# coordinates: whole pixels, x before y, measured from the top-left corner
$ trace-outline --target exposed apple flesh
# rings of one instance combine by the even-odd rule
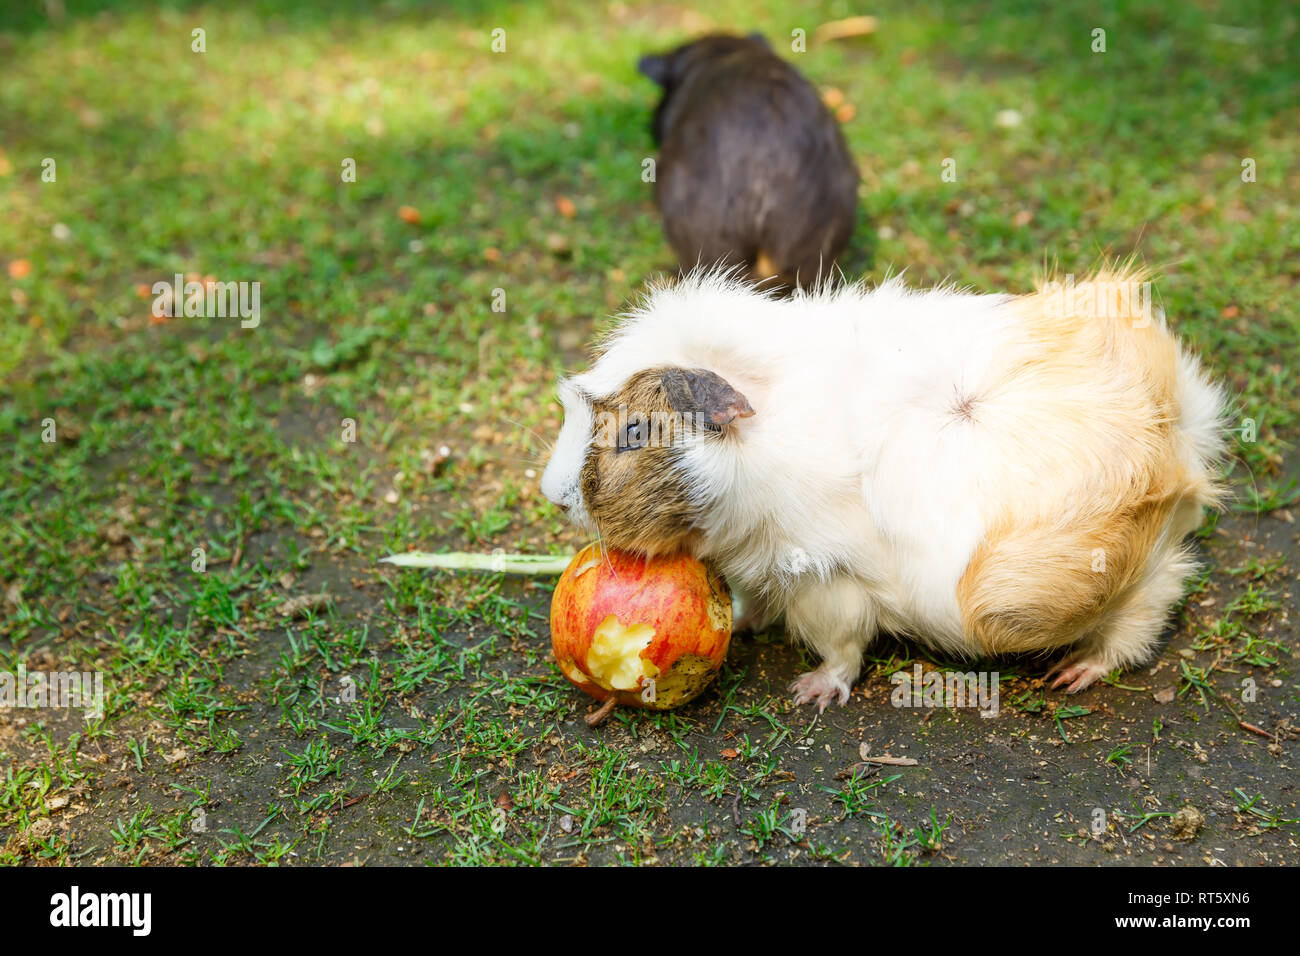
[[[604,549],[595,543],[578,552],[557,583],[551,606],[551,627],[554,655],[561,670],[576,687],[597,700],[657,710],[673,709],[693,699],[708,686],[725,660],[732,624],[730,594],[724,582],[699,561],[687,555],[652,558]]]

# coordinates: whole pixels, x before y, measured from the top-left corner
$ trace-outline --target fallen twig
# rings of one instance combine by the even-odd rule
[[[868,15],[861,15],[840,20],[823,23],[814,30],[814,39],[820,42],[853,38],[872,34],[876,32],[878,22],[876,17]]]
[[[617,700],[611,696],[596,710],[585,715],[583,719],[589,727],[595,727],[602,723],[614,709],[617,705]]]
[[[908,757],[895,757],[886,755],[884,756],[864,756],[862,762],[869,764],[875,764],[891,766],[916,766],[920,764],[916,759]]]
[[[1239,727],[1253,733],[1257,734],[1278,743],[1279,739],[1277,735],[1269,732],[1255,725],[1249,723],[1239,719],[1237,721]]]

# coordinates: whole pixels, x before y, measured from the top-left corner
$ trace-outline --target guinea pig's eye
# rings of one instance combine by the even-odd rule
[[[643,448],[648,444],[649,434],[648,423],[641,419],[636,418],[629,421],[621,433],[616,452],[621,452]]]

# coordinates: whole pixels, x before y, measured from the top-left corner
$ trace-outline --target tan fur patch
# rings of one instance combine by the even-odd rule
[[[650,369],[637,374],[616,394],[593,402],[593,440],[579,478],[584,502],[606,546],[649,554],[662,554],[680,550],[690,539],[698,517],[679,467],[682,440],[690,428],[673,409],[661,380],[664,369]],[[606,426],[605,438],[613,437],[613,442],[600,440],[602,424]],[[610,422],[619,423],[615,429],[607,429]]]
[[[1175,341],[1134,295],[1124,295],[1147,277],[1133,270],[1104,271],[1074,287],[1074,306],[1050,285],[1014,302],[1027,332],[1024,354],[988,393],[1016,394],[1025,404],[1022,433],[1005,426],[996,441],[1009,460],[1032,461],[1049,480],[1027,482],[1008,473],[995,481],[984,537],[959,581],[957,595],[965,629],[989,653],[1043,650],[1074,643],[1138,583],[1171,518],[1180,538],[1191,514],[1213,501],[1215,491],[1206,475],[1192,473],[1180,457],[1172,430],[1180,414],[1175,395],[1178,353]]]

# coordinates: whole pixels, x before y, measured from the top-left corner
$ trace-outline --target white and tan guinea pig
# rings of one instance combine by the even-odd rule
[[[684,549],[714,564],[764,621],[784,615],[788,629],[821,656],[821,666],[792,683],[797,703],[846,702],[867,646],[879,631],[906,635],[948,653],[968,657],[1068,649],[1052,684],[1077,692],[1112,670],[1147,661],[1194,565],[1184,541],[1217,498],[1224,396],[1167,330],[1142,275],[1121,268],[1074,284],[1052,283],[1023,296],[974,294],[947,288],[913,292],[896,278],[871,291],[856,285],[775,299],[715,270],[654,288],[601,345],[592,368],[559,384],[566,419],[541,483],[544,495],[611,547],[653,553]]]

